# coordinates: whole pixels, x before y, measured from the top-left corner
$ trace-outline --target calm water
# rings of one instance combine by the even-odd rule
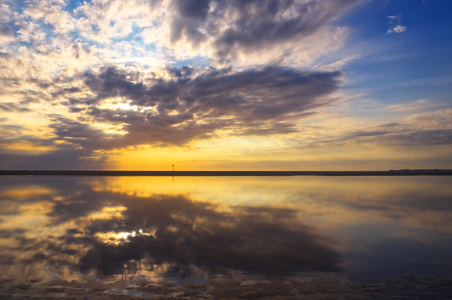
[[[155,279],[182,279],[201,280],[218,275],[238,276],[243,275],[282,276],[316,273],[334,273],[357,282],[371,282],[380,277],[397,277],[412,273],[452,275],[452,177],[282,177],[274,178],[233,177],[182,177],[173,179],[169,177],[48,177],[18,176],[0,178],[0,278],[61,278],[69,280],[93,276],[137,277]]]

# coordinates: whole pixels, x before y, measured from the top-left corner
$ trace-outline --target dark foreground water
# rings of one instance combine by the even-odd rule
[[[43,297],[93,299],[147,297],[179,297],[215,299],[293,298],[314,299],[368,299],[444,299],[452,296],[452,177],[258,177],[176,177],[173,182],[172,177],[77,177],[1,176],[0,186],[0,298]]]

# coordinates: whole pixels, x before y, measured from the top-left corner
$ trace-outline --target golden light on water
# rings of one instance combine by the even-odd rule
[[[246,274],[250,272],[276,273],[313,271],[320,272],[335,272],[341,276],[358,276],[370,268],[391,277],[392,271],[372,262],[393,255],[415,243],[421,245],[426,252],[435,254],[425,256],[421,263],[429,266],[439,259],[447,267],[442,253],[450,246],[443,238],[452,233],[452,223],[450,219],[451,178],[447,177],[218,177],[176,177],[170,177],[5,177],[9,182],[1,191],[2,213],[0,217],[0,255],[10,257],[12,262],[0,276],[6,278],[12,275],[24,279],[60,277],[70,280],[107,275],[117,279],[144,278],[151,280],[166,280],[172,276],[204,278],[216,274]],[[404,263],[394,263],[395,269],[405,270]],[[411,261],[420,262],[405,250]],[[378,250],[384,246],[390,250]]]

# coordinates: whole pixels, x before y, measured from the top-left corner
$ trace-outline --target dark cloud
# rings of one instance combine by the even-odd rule
[[[0,24],[0,36],[13,36],[14,34],[13,30],[7,25],[5,24]]]
[[[436,129],[434,130],[419,130],[409,131],[402,133],[398,133],[387,135],[380,137],[379,142],[392,146],[411,147],[426,147],[438,145],[452,145],[452,129]]]
[[[53,130],[53,135],[48,138],[37,138],[22,135],[22,129],[20,126],[4,125],[0,126],[0,145],[20,141],[27,141],[38,146],[44,146],[49,147],[54,149],[37,155],[22,153],[0,153],[0,163],[3,169],[35,169],[50,170],[55,169],[59,170],[72,169],[102,169],[107,158],[94,156],[94,151],[98,149],[111,148],[108,144],[110,139],[100,130],[95,129],[87,124],[74,121],[60,117],[56,117],[52,120],[54,123],[48,126]],[[2,138],[3,131],[5,136],[15,134],[17,138]]]
[[[69,109],[70,112],[73,113],[78,113],[85,110],[87,108],[82,107],[78,107],[70,106]]]
[[[402,148],[413,148],[446,145],[452,145],[452,129],[415,129],[409,124],[398,124],[395,126],[386,126],[389,127],[394,127],[395,130],[388,130],[382,131],[370,129],[366,131],[360,130],[351,133],[345,134],[330,140],[321,142],[318,144],[338,144],[346,142],[367,143],[376,144],[389,147]]]
[[[332,21],[353,4],[359,0],[311,0],[307,1],[285,0],[213,0],[193,1],[173,0],[174,12],[171,25],[171,41],[175,41],[184,38],[195,46],[209,37],[213,38],[217,57],[222,59],[227,58],[237,50],[248,51],[263,49],[274,44],[293,40],[311,35],[321,27]],[[228,26],[226,30],[219,29],[225,21]]]
[[[72,48],[73,48],[74,53],[74,57],[77,59],[79,59],[81,54],[84,53],[84,54],[88,54],[92,51],[90,49],[85,46],[81,46],[80,44],[73,44]]]
[[[173,68],[167,69],[172,79],[143,78],[142,73],[128,73],[122,70],[110,67],[97,74],[91,72],[83,75],[86,86],[91,90],[91,95],[85,99],[73,99],[70,95],[80,91],[82,87],[75,87],[55,90],[53,97],[69,98],[61,103],[68,106],[70,112],[78,113],[86,110],[85,117],[75,121],[56,115],[52,117],[50,128],[55,136],[48,139],[35,139],[25,138],[30,142],[53,147],[55,152],[27,158],[12,157],[5,158],[8,166],[13,161],[33,161],[32,166],[40,166],[42,162],[52,160],[51,165],[57,165],[58,160],[62,159],[60,168],[65,169],[64,165],[71,166],[81,158],[90,156],[97,150],[119,148],[144,144],[163,145],[183,145],[193,140],[213,138],[219,130],[229,130],[235,135],[261,135],[282,134],[296,131],[295,125],[298,120],[311,114],[314,109],[332,102],[326,98],[340,87],[342,73],[338,72],[329,73],[303,72],[297,70],[277,67],[269,67],[259,70],[249,70],[235,73],[228,69],[197,69],[189,67]],[[95,105],[103,100],[118,97],[138,109],[132,110],[99,108]],[[108,135],[87,124],[93,121],[121,126],[126,134]],[[6,103],[1,108],[11,110],[27,109],[19,107],[12,103]],[[71,79],[60,79],[67,82]]]
[[[377,126],[380,128],[395,127],[402,125],[400,123],[392,122],[388,122],[390,123],[385,123]]]
[[[94,155],[94,151],[98,149],[111,148],[108,137],[100,130],[95,129],[87,124],[74,121],[56,115],[52,120],[54,122],[48,127],[54,131],[48,138],[37,138],[32,136],[24,135],[22,126],[13,125],[0,125],[0,146],[18,142],[26,141],[37,146],[50,147],[49,151],[39,154],[30,154],[26,152],[22,152],[14,153],[10,151],[4,151],[0,152],[0,163],[3,169],[19,170],[22,169],[43,170],[56,169],[60,170],[71,169],[102,169],[107,158]]]
[[[13,125],[4,124],[0,125],[0,150],[3,146],[14,143],[20,140],[20,139],[23,135],[22,136],[23,127],[18,125]],[[3,155],[0,151],[0,164],[4,163],[3,162]],[[6,165],[5,163],[4,168],[7,164],[8,165],[5,160]]]
[[[4,124],[6,125],[0,125],[0,142],[11,138],[14,136],[16,136],[21,135],[23,127],[18,125],[8,125]],[[6,121],[7,119],[6,117],[5,119],[1,121]]]
[[[209,8],[210,0],[174,0],[172,6],[179,16],[172,19],[170,37],[172,42],[178,41],[183,36],[187,37],[192,43],[197,44],[205,39],[205,34],[202,33],[199,27],[205,22]]]
[[[26,107],[21,107],[16,104],[12,102],[7,102],[9,103],[0,103],[0,109],[9,112],[26,112],[30,111],[30,109]]]
[[[178,13],[182,16],[192,18],[198,18],[202,20],[204,20],[207,16],[207,14],[209,10],[210,0],[174,0],[173,3],[176,8]]]
[[[66,95],[68,94],[80,92],[80,89],[77,87],[72,87],[70,88],[58,89],[58,91],[53,92],[52,95],[53,98],[56,98],[62,95]]]
[[[307,145],[312,147],[350,144],[361,144],[385,146],[385,147],[398,149],[421,148],[427,148],[437,146],[452,145],[452,129],[450,125],[452,118],[452,109],[441,109],[431,112],[415,114],[407,117],[403,123],[394,123],[394,122],[379,124],[374,124],[360,128],[351,128],[341,133],[337,133],[333,136],[322,138]]]
[[[97,170],[101,170],[106,168],[106,162],[108,158],[95,156],[91,150],[87,150],[74,148],[74,144],[70,145],[56,146],[54,151],[48,151],[41,154],[13,153],[11,151],[7,152],[0,152],[0,163],[3,170]]]
[[[23,229],[14,229],[6,230],[8,229],[3,229],[1,230],[0,231],[0,238],[4,239],[13,238],[19,235],[21,235],[25,233],[25,230]]]
[[[342,74],[338,72],[327,73],[315,72],[306,72],[273,66],[258,70],[248,70],[234,73],[229,70],[207,69],[203,71],[188,68],[172,69],[168,72],[174,76],[172,80],[153,79],[146,85],[139,74],[129,74],[111,67],[104,70],[100,74],[86,73],[85,81],[98,101],[109,98],[121,97],[131,105],[137,106],[137,110],[101,109],[91,106],[87,113],[97,121],[123,125],[123,129],[129,133],[114,140],[109,145],[116,147],[143,144],[156,144],[160,143],[181,145],[195,139],[210,138],[218,129],[233,129],[236,134],[257,134],[262,135],[294,132],[296,121],[312,113],[313,109],[329,104],[333,101],[325,97],[339,89]]]
[[[96,149],[102,149],[107,141],[104,134],[101,130],[97,130],[93,128],[87,124],[74,121],[61,117],[54,119],[55,123],[48,126],[53,129],[56,136],[53,140],[56,141],[62,141],[66,142],[65,148],[72,144],[72,149],[79,149],[85,151],[88,156],[92,151]]]

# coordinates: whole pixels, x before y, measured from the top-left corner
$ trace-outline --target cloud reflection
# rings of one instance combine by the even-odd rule
[[[56,200],[48,200],[53,206],[47,213],[48,222],[44,228],[10,229],[1,230],[2,238],[14,237],[16,245],[9,248],[21,254],[9,253],[10,258],[1,259],[12,261],[16,264],[32,268],[38,265],[61,272],[67,269],[85,274],[111,275],[137,271],[159,272],[164,276],[177,274],[182,277],[198,274],[224,274],[231,270],[257,274],[277,275],[305,271],[341,271],[341,255],[334,247],[335,241],[320,236],[314,229],[300,223],[296,216],[297,210],[267,206],[253,206],[235,205],[225,208],[211,202],[195,201],[185,195],[154,194],[148,197],[141,197],[114,192],[98,191],[83,185],[74,190],[68,190]]]
[[[0,277],[29,277],[58,276],[75,279],[87,275],[107,275],[124,274],[143,275],[151,278],[194,277],[242,271],[248,274],[278,275],[304,271],[337,272],[358,279],[364,276],[398,276],[416,269],[447,273],[451,266],[447,256],[452,250],[450,212],[452,208],[450,185],[450,178],[419,177],[413,178],[223,178],[181,178],[172,183],[171,178],[15,177],[4,177],[0,185],[0,265],[4,271]]]
[[[118,245],[110,244],[96,240],[92,247],[80,261],[80,268],[85,271],[93,267],[102,274],[111,275],[129,261],[140,261],[147,256],[151,264],[161,265],[169,264],[173,270],[184,274],[190,272],[190,267],[195,266],[211,273],[223,273],[229,269],[253,272],[263,272],[269,274],[303,271],[339,271],[340,255],[327,245],[332,242],[316,235],[313,231],[298,223],[293,210],[264,207],[233,207],[231,212],[221,212],[208,203],[196,202],[182,196],[159,195],[144,200],[131,197],[125,201],[128,210],[124,212],[124,219],[121,224],[107,220],[96,222],[87,228],[90,233],[112,231],[136,232],[135,236],[129,235],[126,242]],[[140,228],[145,233],[152,231],[152,235],[139,234]]]

